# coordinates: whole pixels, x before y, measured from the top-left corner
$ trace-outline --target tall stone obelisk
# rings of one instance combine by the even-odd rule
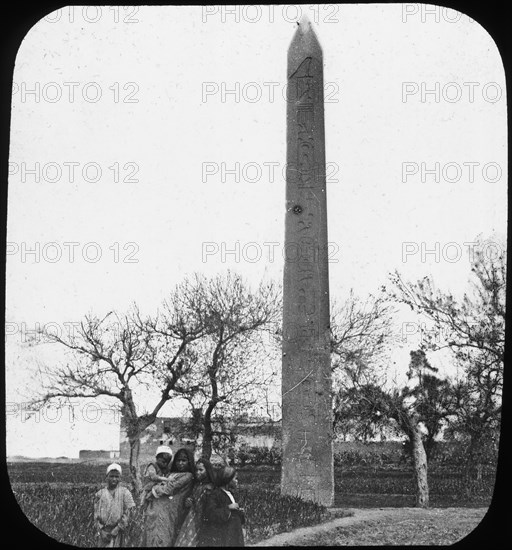
[[[282,417],[282,435],[283,455],[281,488],[282,494],[297,495],[329,506],[333,505],[334,493],[330,351],[330,332],[325,154],[323,79],[323,57],[321,47],[308,19],[303,17],[298,26],[288,51],[286,219],[285,224],[285,256],[283,298]]]

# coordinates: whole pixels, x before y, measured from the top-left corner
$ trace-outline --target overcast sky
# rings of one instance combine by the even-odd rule
[[[506,101],[503,64],[492,38],[476,21],[450,9],[414,4],[235,7],[232,13],[221,7],[65,8],[38,22],[20,45],[15,67],[12,108],[7,249],[7,401],[19,406],[36,357],[58,361],[59,354],[48,346],[26,349],[24,332],[51,322],[65,330],[65,323],[76,322],[89,312],[101,315],[113,310],[124,311],[134,301],[145,311],[153,312],[176,282],[195,271],[211,274],[231,268],[257,283],[263,276],[281,279],[283,264],[286,134],[286,54],[301,11],[310,17],[323,49],[331,297],[342,299],[352,287],[362,297],[377,291],[394,268],[412,280],[431,273],[440,288],[463,292],[470,273],[468,253],[476,236],[506,235]],[[8,411],[8,454],[77,456],[78,449],[97,446],[100,423],[40,422],[37,426]],[[116,448],[115,427],[105,427],[101,447]]]

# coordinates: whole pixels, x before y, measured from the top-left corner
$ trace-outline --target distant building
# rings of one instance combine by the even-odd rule
[[[120,450],[79,450],[79,459],[83,460],[100,459],[120,459]]]
[[[188,419],[184,419],[173,417],[158,417],[155,422],[147,428],[141,438],[140,455],[140,463],[148,462],[154,459],[154,453],[159,445],[168,445],[175,452],[182,447],[187,447],[193,450],[201,443],[201,438],[196,438],[190,427]],[[230,426],[224,431],[236,434],[234,446],[238,447],[242,445],[271,448],[275,445],[280,445],[281,431],[280,423],[270,423],[254,418]],[[129,459],[130,448],[125,426],[122,419],[120,429],[120,459]]]
[[[158,446],[163,445],[167,445],[172,448],[173,452],[182,447],[187,446],[191,448],[195,448],[195,438],[188,433],[185,423],[179,418],[172,418],[158,417],[155,422],[146,429],[141,437],[139,459],[141,463],[148,462],[154,459],[154,454]],[[123,417],[120,426],[120,455],[121,459],[129,460],[130,450],[130,446]]]

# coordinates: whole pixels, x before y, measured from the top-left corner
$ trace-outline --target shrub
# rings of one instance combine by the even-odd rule
[[[33,525],[49,536],[60,542],[77,546],[91,547],[95,545],[93,526],[93,497],[99,486],[88,486],[72,487],[65,485],[45,483],[32,483],[30,484],[13,484],[13,491],[22,511]]]
[[[95,493],[102,485],[87,485],[73,486],[62,483],[12,483],[13,491],[22,511],[33,525],[49,536],[60,542],[74,546],[91,547],[96,545],[93,526],[93,498]],[[305,501],[297,497],[281,496],[278,490],[265,489],[249,486],[240,490],[240,503],[245,508],[247,519],[247,542],[251,543],[277,533],[288,531],[297,527],[317,524],[327,517],[328,513],[326,508],[310,501]],[[125,544],[130,547],[140,546],[143,523],[142,511],[138,507],[126,535]]]
[[[106,470],[108,463],[63,463],[41,462],[13,462],[7,464],[9,476],[11,482],[58,482],[100,484],[104,482]],[[128,469],[122,468],[128,472]]]
[[[403,446],[400,442],[371,442],[367,443],[357,442],[342,442],[335,444],[334,460],[335,468],[344,468],[354,466],[370,466],[377,467],[394,464],[402,464],[405,460]]]
[[[248,542],[253,543],[276,534],[289,531],[299,527],[304,527],[317,524],[329,517],[327,509],[323,506],[311,501],[305,501],[298,497],[288,496],[281,496],[278,490],[268,490],[251,487],[240,491],[240,503],[244,508],[247,516],[246,529]]]
[[[269,449],[266,447],[249,446],[244,444],[234,452],[234,462],[236,466],[243,467],[246,465],[263,465],[276,466],[280,465],[282,456],[281,449],[275,446]]]

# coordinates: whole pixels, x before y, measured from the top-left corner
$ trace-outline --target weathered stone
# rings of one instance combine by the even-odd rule
[[[287,165],[283,318],[282,399],[283,458],[281,488],[283,494],[299,495],[329,506],[333,505],[334,491],[332,441],[332,420],[329,313],[328,258],[323,87],[323,59],[321,47],[307,18],[302,18],[288,51],[287,123]]]

